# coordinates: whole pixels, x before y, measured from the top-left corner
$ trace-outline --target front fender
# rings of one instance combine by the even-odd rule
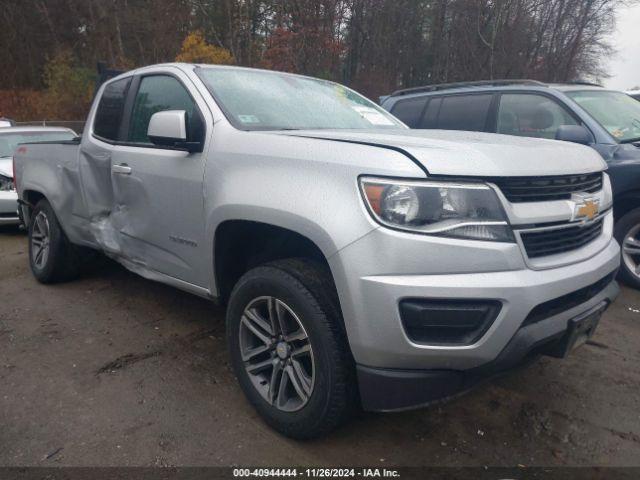
[[[365,207],[359,191],[358,177],[364,174],[371,175],[424,178],[424,172],[403,154],[379,147],[261,132],[242,132],[218,124],[214,129],[214,139],[205,171],[204,195],[206,218],[205,238],[213,245],[216,229],[221,223],[231,220],[244,220],[268,224],[289,230],[304,236],[314,243],[328,259],[341,249],[377,228]],[[207,254],[212,266],[214,249],[210,248]],[[215,286],[213,267],[211,285]]]

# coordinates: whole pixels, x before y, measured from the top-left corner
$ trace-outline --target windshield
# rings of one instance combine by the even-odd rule
[[[68,131],[61,131],[43,132],[20,132],[10,133],[0,132],[0,157],[12,156],[17,146],[22,143],[49,141],[65,141],[75,138],[75,133]]]
[[[640,103],[622,92],[608,91],[575,91],[566,93],[593,117],[620,143],[626,143],[640,141]]]
[[[394,117],[364,97],[341,85],[327,81],[268,71],[218,68],[201,68],[196,71],[218,102],[231,122],[238,128],[245,130],[318,129],[393,129],[406,128]]]

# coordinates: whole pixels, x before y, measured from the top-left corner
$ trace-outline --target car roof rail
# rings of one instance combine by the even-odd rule
[[[438,91],[457,88],[481,86],[498,86],[521,85],[541,86],[546,87],[549,85],[539,81],[528,79],[500,79],[496,80],[489,80],[473,81],[449,83],[435,84],[396,90],[389,96],[399,96],[416,93]]]
[[[603,87],[602,85],[594,82],[583,81],[581,80],[577,80],[575,81],[569,81],[565,83],[568,85],[582,85],[586,86]]]

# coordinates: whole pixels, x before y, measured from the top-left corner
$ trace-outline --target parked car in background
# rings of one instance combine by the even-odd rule
[[[640,288],[640,104],[624,93],[589,84],[547,84],[530,80],[502,80],[436,85],[400,90],[382,99],[382,106],[412,128],[481,131],[509,135],[563,140],[591,146],[608,162],[608,173],[611,178],[614,195],[615,237],[622,246],[622,278],[630,285]]]
[[[20,146],[16,155],[16,181],[29,231],[29,264],[34,275],[42,284],[71,279],[79,272],[84,248],[99,249],[136,273],[227,305],[227,342],[232,366],[247,397],[268,423],[286,435],[304,439],[324,434],[346,419],[360,401],[364,409],[386,411],[420,406],[461,392],[494,375],[512,369],[540,353],[561,357],[592,336],[601,314],[617,296],[618,245],[613,239],[612,191],[603,160],[590,148],[565,143],[476,133],[412,131],[360,94],[332,82],[277,72],[225,66],[170,64],[141,68],[107,81],[98,91],[81,140]]]
[[[12,120],[8,118],[2,116],[2,114],[0,114],[0,128],[10,127],[14,126],[15,122]]]
[[[0,225],[17,225],[21,223],[18,206],[18,198],[13,179],[13,155],[19,144],[27,142],[56,141],[64,141],[71,140],[77,136],[72,130],[64,128],[44,127],[9,127],[0,129]]]
[[[630,96],[636,100],[640,101],[640,90],[633,90],[631,91],[630,91],[625,92]]]

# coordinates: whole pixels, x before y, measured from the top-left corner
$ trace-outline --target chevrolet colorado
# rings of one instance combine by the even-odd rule
[[[100,250],[140,275],[226,304],[227,337],[232,366],[247,398],[271,426],[294,439],[320,436],[343,422],[356,407],[379,412],[412,408],[461,393],[481,381],[543,354],[562,357],[593,334],[601,315],[619,291],[614,277],[619,266],[619,247],[612,237],[611,187],[601,156],[585,146],[481,133],[412,130],[365,98],[338,84],[302,76],[228,66],[168,64],[137,69],[108,81],[99,90],[80,140],[20,145],[15,156],[15,178],[25,220],[29,226],[29,259],[32,272],[42,284],[67,280],[78,275],[86,249]]]

